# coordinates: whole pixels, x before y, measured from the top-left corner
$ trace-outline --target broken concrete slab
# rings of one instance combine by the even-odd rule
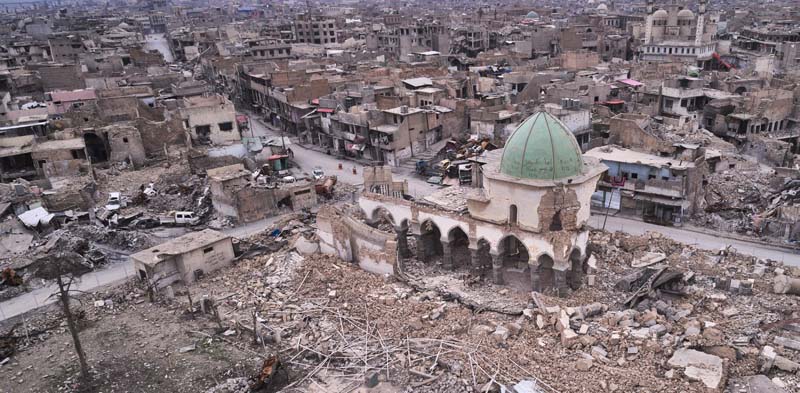
[[[761,371],[765,373],[769,372],[774,367],[781,370],[794,373],[800,370],[800,364],[782,356],[778,355],[774,347],[767,345],[762,348],[759,356],[759,360],[761,364]]]
[[[708,354],[692,349],[681,348],[674,353],[667,363],[671,368],[684,368],[684,375],[691,380],[702,382],[706,387],[715,391],[722,391],[725,375],[724,365],[721,358],[717,356]]]
[[[747,392],[770,393],[786,393],[788,391],[777,385],[766,376],[759,374],[732,379],[728,384],[728,390],[732,392]]]
[[[304,255],[310,255],[318,253],[320,249],[319,243],[311,241],[307,239],[302,235],[297,237],[291,247],[295,249],[299,254]]]
[[[659,252],[647,252],[641,258],[635,259],[631,262],[631,266],[635,268],[647,267],[663,261],[666,259],[666,254]]]
[[[774,344],[797,351],[800,351],[800,341],[794,339],[781,336],[776,336],[773,340]]]
[[[800,295],[800,279],[795,278],[780,274],[776,276],[773,280],[773,292],[779,294],[789,294]]]

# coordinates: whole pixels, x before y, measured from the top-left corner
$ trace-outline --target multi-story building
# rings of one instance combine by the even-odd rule
[[[301,14],[296,17],[292,27],[294,35],[294,40],[298,43],[321,44],[332,44],[337,43],[337,24],[335,19],[321,16],[305,14]]]

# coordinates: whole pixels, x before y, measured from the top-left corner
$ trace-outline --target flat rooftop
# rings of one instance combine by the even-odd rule
[[[693,161],[679,160],[635,151],[615,146],[604,146],[590,150],[583,155],[587,157],[593,157],[603,161],[645,165],[653,167],[667,167],[677,169],[686,169],[694,167]]]
[[[130,258],[141,262],[150,266],[154,266],[162,260],[162,256],[172,256],[179,255],[205,247],[231,237],[221,232],[209,229],[196,232],[192,232],[166,242],[131,255]]]

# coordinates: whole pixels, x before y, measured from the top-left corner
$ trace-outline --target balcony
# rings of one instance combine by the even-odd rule
[[[682,179],[667,180],[657,179],[642,180],[632,179],[623,179],[619,177],[613,177],[606,174],[600,181],[601,186],[612,188],[618,188],[635,192],[640,193],[656,195],[664,197],[680,199],[684,198],[685,194]]]

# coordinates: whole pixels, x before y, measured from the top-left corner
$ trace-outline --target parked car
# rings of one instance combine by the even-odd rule
[[[318,180],[322,179],[325,175],[324,171],[319,167],[315,167],[312,171],[312,175],[314,180]]]

